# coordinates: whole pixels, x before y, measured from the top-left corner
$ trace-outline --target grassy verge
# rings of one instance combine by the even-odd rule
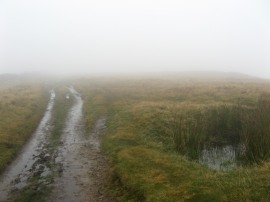
[[[0,172],[3,171],[7,164],[9,164],[32,134],[36,128],[43,115],[48,99],[48,93],[44,86],[40,84],[33,84],[29,85],[25,84],[26,85],[14,86],[5,88],[1,88],[0,93],[0,159]]]
[[[95,81],[84,80],[80,81],[74,81],[75,87],[80,93],[84,101],[83,111],[84,115],[86,129],[87,131],[91,131],[97,118],[103,115],[107,114],[107,111],[110,104],[110,92],[106,92],[106,89],[96,83],[99,81]]]
[[[147,79],[122,79],[89,81],[85,80],[78,81],[77,85],[84,97],[85,105],[85,112],[88,119],[87,124],[90,129],[94,121],[91,121],[100,114],[106,113],[108,117],[107,130],[103,145],[104,150],[110,159],[112,168],[111,191],[118,201],[270,201],[270,191],[269,173],[270,164],[266,162],[259,166],[239,167],[229,172],[215,171],[195,162],[187,160],[186,156],[180,154],[175,151],[174,137],[164,129],[164,118],[171,114],[171,110],[175,111],[179,110],[207,108],[211,106],[231,105],[236,102],[247,107],[255,107],[258,96],[263,92],[270,92],[270,87],[268,83],[222,82],[203,82],[194,83],[187,80],[181,83],[177,80]],[[233,127],[228,121],[229,125],[227,129]],[[228,113],[225,109],[224,114]]]

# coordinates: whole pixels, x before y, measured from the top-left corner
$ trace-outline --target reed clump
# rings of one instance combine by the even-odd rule
[[[259,98],[257,103],[255,107],[246,112],[243,121],[243,128],[241,134],[241,139],[245,147],[244,154],[245,158],[249,161],[259,163],[270,159],[270,102],[270,94],[262,94]]]
[[[204,120],[204,114],[198,111],[197,112],[193,111],[175,111],[177,112],[172,112],[172,117],[168,118],[168,123],[165,125],[168,127],[167,130],[172,137],[174,147],[178,153],[187,154],[191,157],[194,158],[199,154],[200,150],[202,150],[204,142],[206,142],[208,138],[206,134],[205,132],[204,134],[205,129]]]
[[[169,112],[171,115],[166,124],[167,130],[172,138],[173,144],[176,151],[182,154],[187,155],[192,158],[197,158],[204,146],[213,146],[232,145],[236,146],[241,144],[243,148],[240,158],[247,163],[255,163],[259,164],[270,159],[270,94],[263,94],[259,96],[257,103],[252,107],[248,107],[240,104],[230,105],[224,105],[208,107],[203,109],[196,110],[174,109]]]
[[[168,131],[172,138],[176,151],[182,154],[187,155],[192,158],[197,158],[201,151],[205,146],[222,145],[231,144],[235,145],[239,144],[240,139],[240,135],[242,128],[242,108],[238,105],[222,105],[220,106],[216,106],[208,107],[203,109],[191,110],[187,110],[183,109],[169,112],[171,115],[166,126],[168,127]]]

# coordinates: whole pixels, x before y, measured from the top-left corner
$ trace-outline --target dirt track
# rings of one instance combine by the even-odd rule
[[[38,174],[44,178],[51,174],[51,170],[47,167],[46,162],[40,160],[49,157],[46,147],[48,143],[48,137],[50,133],[51,129],[52,116],[52,112],[54,104],[55,92],[51,90],[51,97],[47,107],[47,109],[37,129],[34,133],[32,137],[28,142],[23,148],[21,152],[17,157],[0,177],[0,202],[8,201],[18,192],[22,189],[27,186],[28,182],[33,176]],[[45,180],[41,183],[47,183]]]
[[[48,105],[47,110],[39,126],[30,141],[26,144],[21,153],[7,169],[0,179],[0,202],[11,201],[16,196],[20,195],[20,190],[25,187],[29,186],[31,179],[34,175],[39,177],[38,185],[54,187],[52,192],[47,201],[64,202],[92,202],[103,201],[107,202],[112,200],[106,197],[104,193],[104,188],[108,175],[109,166],[106,159],[100,149],[100,144],[106,125],[106,117],[100,117],[96,122],[90,135],[84,132],[83,112],[82,114],[83,101],[79,93],[74,88],[70,87],[69,91],[74,100],[74,103],[70,110],[66,119],[65,127],[62,134],[61,144],[52,154],[47,151],[49,143],[49,138],[53,127],[52,122],[52,114],[55,94],[52,91],[50,101]],[[47,181],[47,178],[54,180]]]
[[[59,176],[55,179],[54,192],[48,201],[63,202],[83,202],[112,201],[107,199],[103,193],[103,188],[108,171],[107,161],[100,151],[100,141],[105,128],[106,120],[104,117],[98,119],[91,134],[86,136],[84,129],[82,111],[83,102],[79,94],[72,88],[70,88],[70,92],[74,96],[75,102],[68,116],[62,138],[62,146],[60,146],[56,159],[56,163],[59,164],[58,169]]]

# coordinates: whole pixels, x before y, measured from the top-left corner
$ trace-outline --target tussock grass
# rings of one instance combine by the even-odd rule
[[[256,105],[253,109],[249,110],[245,115],[243,123],[242,140],[245,146],[245,157],[250,161],[258,163],[265,161],[270,159],[270,146],[269,148],[270,142],[270,98],[269,94],[265,94],[260,96]]]
[[[200,151],[201,151],[203,147],[205,142],[209,139],[207,134],[206,134],[204,129],[205,127],[204,118],[205,118],[203,114],[199,111],[197,112],[192,111],[188,111],[184,109],[180,111],[182,112],[177,111],[175,112],[171,112],[172,116],[168,118],[166,126],[169,132],[168,134],[172,136],[173,140],[174,146],[177,152],[179,152],[183,154],[188,154],[193,157],[197,156]]]
[[[243,112],[244,110],[241,106],[235,105],[229,105],[205,106],[198,108],[195,106],[187,106],[178,107],[170,108],[166,115],[167,116],[164,121],[164,125],[167,129],[167,133],[173,138],[174,146],[177,151],[185,155],[186,154],[192,158],[197,158],[204,146],[219,145],[225,145],[227,144],[238,145],[240,141],[240,135],[242,131]]]
[[[118,78],[109,80],[95,79],[82,79],[76,82],[77,87],[83,95],[85,103],[84,111],[88,119],[87,124],[90,129],[92,124],[92,120],[104,113],[108,116],[107,130],[103,145],[104,150],[110,159],[112,168],[111,191],[118,201],[270,201],[269,163],[265,162],[261,166],[239,167],[229,172],[213,171],[204,166],[189,160],[175,150],[176,140],[172,132],[168,132],[168,128],[173,125],[173,118],[178,116],[182,117],[181,123],[175,122],[176,126],[182,125],[185,142],[180,143],[181,147],[188,147],[195,142],[209,140],[208,136],[190,140],[184,136],[188,133],[197,134],[198,126],[202,125],[208,133],[219,134],[216,139],[209,138],[213,142],[220,138],[227,141],[235,136],[230,137],[228,131],[235,131],[239,126],[234,119],[238,120],[238,112],[233,108],[236,104],[248,109],[256,108],[257,99],[262,92],[270,92],[270,87],[268,83],[258,82],[233,82],[217,81],[213,82],[201,81],[194,82],[187,79],[180,81],[175,78],[170,80],[157,78],[147,79],[134,78],[130,79],[122,79]],[[203,118],[195,113],[198,108],[208,112]],[[203,125],[205,121],[213,122],[213,127]],[[183,118],[182,114],[188,115],[188,119]]]

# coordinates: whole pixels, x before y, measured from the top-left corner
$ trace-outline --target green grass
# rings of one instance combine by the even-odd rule
[[[224,105],[230,106],[236,103],[249,108],[254,108],[260,94],[264,92],[270,92],[270,84],[262,82],[228,82],[224,81],[206,82],[191,82],[187,79],[183,81],[175,79],[163,79],[157,78],[145,79],[131,78],[126,79],[116,78],[112,79],[82,79],[76,82],[77,87],[83,95],[85,104],[84,110],[89,128],[94,124],[92,120],[105,113],[108,118],[106,134],[103,144],[103,149],[110,159],[112,170],[110,191],[115,197],[117,201],[270,201],[269,163],[265,162],[259,166],[240,167],[228,172],[214,171],[193,161],[189,161],[187,157],[176,152],[173,136],[164,127],[164,121],[174,112],[211,108]],[[228,121],[228,129],[233,127]],[[224,110],[224,116],[230,112]],[[221,133],[222,137],[226,134]]]
[[[269,95],[261,95],[255,107],[246,113],[243,122],[243,128],[241,136],[242,137],[242,141],[245,146],[245,157],[248,161],[253,162],[259,163],[270,160],[270,126],[270,99]]]
[[[75,88],[80,92],[82,97],[85,102],[83,108],[84,118],[86,129],[87,131],[91,131],[94,124],[98,117],[102,115],[107,114],[107,111],[110,104],[110,92],[106,92],[106,89],[102,88],[103,87],[96,85],[98,84],[94,81],[90,81],[86,80],[86,82],[76,81],[78,80],[74,81]],[[106,94],[106,96],[102,95]]]
[[[2,87],[0,91],[0,158],[0,171],[1,173],[4,169],[12,160],[20,150],[24,143],[29,139],[36,128],[43,115],[48,99],[48,91],[43,85],[39,83],[33,84],[26,84],[28,83],[17,86]]]
[[[40,181],[40,178],[36,177],[33,179],[32,179],[30,184],[20,192],[20,194],[17,198],[12,201],[17,202],[33,202],[37,201],[44,202],[47,200],[47,196],[51,193],[52,189],[53,188],[45,185],[41,185],[37,186],[38,182],[39,179]]]
[[[55,103],[53,111],[53,128],[51,136],[50,143],[53,149],[58,146],[59,146],[61,139],[62,132],[64,128],[66,119],[68,114],[68,112],[73,102],[73,98],[71,95],[70,99],[66,99],[66,95],[68,94],[68,89],[65,87],[61,85],[55,89],[56,94]]]

